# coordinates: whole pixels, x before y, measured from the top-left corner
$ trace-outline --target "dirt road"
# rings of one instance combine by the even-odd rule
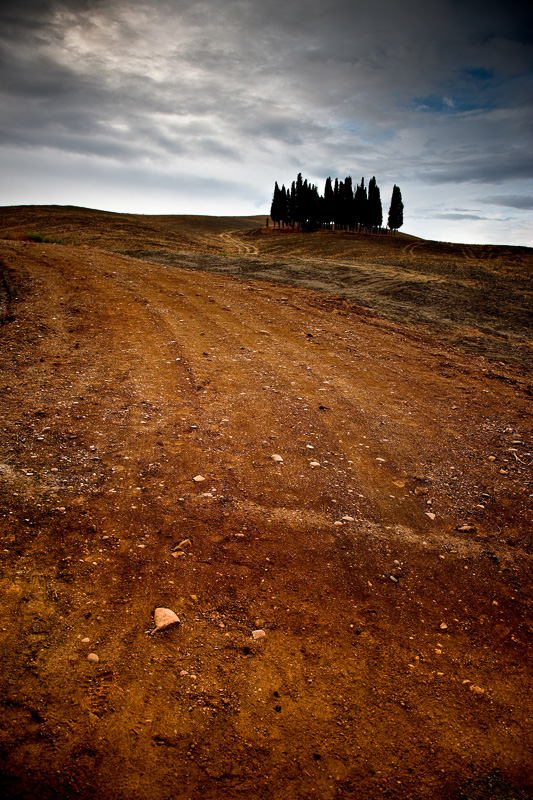
[[[8,305],[0,339],[0,411],[2,422],[0,473],[2,551],[0,785],[7,798],[241,798],[393,798],[488,797],[490,781],[509,799],[533,790],[531,680],[532,578],[531,393],[523,377],[483,359],[470,357],[348,304],[310,291],[148,263],[88,247],[1,241],[0,254],[16,298]],[[158,605],[175,610],[182,624],[149,637]]]

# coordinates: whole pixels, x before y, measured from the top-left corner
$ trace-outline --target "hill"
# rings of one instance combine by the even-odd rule
[[[533,789],[531,760],[532,566],[532,390],[525,372],[532,342],[512,303],[500,315],[486,287],[526,304],[531,251],[515,248],[473,248],[394,237],[277,233],[252,218],[139,217],[79,209],[25,207],[0,209],[3,310],[0,332],[0,534],[2,543],[0,629],[0,788],[5,798],[205,798],[389,798],[421,800],[498,797],[524,800]],[[498,320],[499,334],[482,333],[481,341],[507,342],[505,363],[450,345],[468,323],[461,317],[446,324],[445,308],[460,287],[459,300],[476,319]],[[150,636],[155,607],[171,608],[181,624]],[[64,243],[30,240],[36,232]],[[406,291],[428,284],[426,295]]]
[[[264,228],[265,217],[158,216],[119,214],[78,208],[29,206],[0,208],[0,236],[23,237],[36,231],[69,244],[92,245],[167,265],[211,271],[238,277],[257,278],[321,291],[374,311],[388,319],[415,326],[419,332],[433,335],[468,352],[484,355],[496,362],[502,361],[527,374],[533,369],[533,250],[524,247],[467,245],[427,241],[400,233],[393,237],[326,231],[302,235],[287,229]]]

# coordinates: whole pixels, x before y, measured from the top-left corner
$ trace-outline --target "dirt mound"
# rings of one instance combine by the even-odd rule
[[[260,260],[277,237],[229,222],[178,223],[168,235],[152,218],[145,223],[162,251],[174,235],[200,249],[181,256],[193,269],[148,262],[88,246],[19,241],[0,241],[0,255],[11,291],[0,337],[0,480],[2,548],[0,786],[6,798],[238,798],[461,798],[497,788],[502,798],[524,798],[533,788],[531,753],[532,446],[531,388],[520,371],[469,355],[340,298],[303,288],[216,274],[213,264]],[[173,610],[181,622],[152,636],[156,607]],[[65,217],[53,227],[54,212],[47,210],[46,234],[64,237]],[[119,235],[102,222],[101,238],[117,243]]]

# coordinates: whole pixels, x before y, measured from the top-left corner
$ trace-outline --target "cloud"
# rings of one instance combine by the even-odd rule
[[[452,212],[448,213],[435,214],[434,219],[457,220],[484,220],[488,218],[477,215],[466,213],[455,213]]]
[[[533,209],[533,196],[519,195],[494,195],[478,198],[478,202],[494,205],[507,207],[524,210],[528,210]]]

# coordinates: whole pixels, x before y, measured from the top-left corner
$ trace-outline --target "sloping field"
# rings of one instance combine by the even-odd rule
[[[504,365],[430,337],[424,318],[403,327],[391,318],[402,309],[393,298],[385,317],[343,298],[297,284],[304,269],[341,269],[391,274],[393,250],[401,264],[425,263],[424,280],[446,288],[449,263],[473,270],[474,254],[412,239],[318,234],[314,251],[309,238],[257,229],[257,220],[141,217],[52,208],[1,209],[3,292],[3,323],[0,329],[0,548],[0,786],[3,798],[111,798],[119,800],[266,798],[526,799],[533,790],[531,696],[533,519],[531,386],[516,352],[529,352],[524,332]],[[524,281],[530,251],[496,247],[475,273],[512,285]],[[181,624],[150,636],[155,607],[171,608]],[[277,281],[240,278],[257,265]],[[155,253],[160,263],[133,258],[116,250]],[[63,239],[64,244],[27,241],[36,232]]]

